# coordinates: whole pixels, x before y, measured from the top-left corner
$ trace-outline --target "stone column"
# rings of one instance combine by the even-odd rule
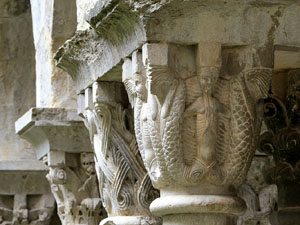
[[[50,184],[52,193],[56,201],[58,210],[58,214],[63,225],[98,225],[101,219],[106,218],[106,213],[103,208],[98,188],[94,164],[94,155],[89,140],[88,131],[86,130],[82,121],[77,115],[76,111],[72,110],[49,108],[33,108],[16,122],[16,131],[23,138],[30,142],[36,151],[38,159],[42,159],[49,168],[49,172],[47,178]]]
[[[237,188],[243,183],[250,165],[255,149],[255,142],[260,130],[261,105],[259,100],[267,95],[272,71],[272,52],[265,48],[258,48],[254,46],[222,48],[220,43],[200,43],[196,46],[186,46],[156,43],[143,45],[142,52],[137,51],[133,53],[132,57],[125,60],[123,67],[123,80],[134,110],[135,131],[138,144],[145,166],[154,186],[160,190],[161,197],[153,201],[150,206],[150,210],[154,215],[163,217],[163,225],[185,225],[206,224],[231,225],[236,224],[236,216],[242,213],[246,207],[244,201],[236,196]]]
[[[286,81],[285,83],[281,78],[281,74],[274,76],[272,89],[272,93],[264,102],[264,119],[267,129],[260,137],[260,141],[259,150],[264,153],[273,156],[276,165],[269,171],[268,180],[269,182],[277,185],[278,189],[277,215],[273,217],[273,223],[276,224],[286,225],[297,224],[300,219],[299,213],[300,211],[300,188],[299,184],[300,180],[300,155],[299,151],[300,147],[300,94],[299,90],[300,84],[300,69],[293,69],[285,73]]]
[[[108,214],[108,218],[101,221],[101,225],[112,224],[121,225],[160,224],[160,221],[154,218],[149,210],[149,205],[153,200],[159,196],[158,191],[153,188],[151,182],[142,162],[134,134],[132,112],[128,106],[128,101],[126,92],[122,83],[114,82],[95,82],[92,87],[85,90],[85,94],[80,96],[85,106],[81,109],[85,119],[85,124],[89,131],[92,145],[94,149],[96,167],[103,204]]]

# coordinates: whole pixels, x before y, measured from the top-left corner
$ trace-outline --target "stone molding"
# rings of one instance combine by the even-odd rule
[[[16,121],[15,125],[16,133],[33,145],[38,159],[41,159],[52,150],[60,150],[71,153],[87,152],[91,152],[91,145],[89,141],[88,131],[86,130],[84,125],[76,110],[72,110],[61,108],[32,108],[20,118]]]
[[[88,224],[95,225],[99,224],[100,220],[106,217],[106,213],[102,206],[100,195],[98,188],[94,165],[94,155],[92,151],[88,133],[81,118],[77,116],[77,111],[61,108],[33,108],[16,122],[16,130],[19,135],[31,143],[35,149],[38,159],[42,159],[49,169],[47,177],[58,208],[58,214],[63,225],[75,224]]]
[[[95,160],[101,195],[102,200],[109,217],[100,223],[103,224],[138,224],[138,221],[143,221],[148,224],[160,224],[159,220],[154,219],[149,210],[149,206],[152,201],[159,196],[158,191],[153,188],[151,182],[143,165],[138,149],[134,133],[132,119],[132,111],[128,108],[128,102],[126,93],[122,83],[114,82],[95,82],[91,88],[86,89],[85,96],[80,96],[85,98],[85,108],[82,110],[86,126],[90,133],[91,142],[95,152]]]

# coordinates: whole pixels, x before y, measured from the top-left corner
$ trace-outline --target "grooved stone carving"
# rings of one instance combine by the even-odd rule
[[[122,84],[114,82],[95,82],[92,88],[87,89],[85,94],[86,106],[84,114],[86,127],[88,128],[92,144],[94,148],[95,154],[96,169],[98,177],[101,196],[104,206],[108,214],[109,218],[100,224],[112,224],[108,221],[114,221],[113,224],[140,224],[136,222],[129,222],[126,218],[120,223],[115,221],[120,217],[144,217],[144,222],[148,224],[158,224],[158,221],[154,220],[149,210],[149,204],[160,195],[153,187],[142,162],[134,134],[132,113],[130,109],[126,108],[126,103],[128,104],[127,96]],[[91,94],[93,91],[93,97],[91,100]]]
[[[203,43],[193,46],[183,46],[157,43],[153,44],[144,44],[141,51],[135,51],[130,58],[125,59],[123,66],[123,82],[126,87],[130,102],[134,110],[135,131],[140,151],[146,168],[154,186],[160,190],[162,197],[154,201],[149,208],[155,214],[163,217],[164,225],[175,224],[195,224],[191,221],[203,220],[205,224],[235,224],[235,215],[242,213],[245,208],[244,201],[236,196],[236,190],[244,181],[255,151],[257,137],[260,130],[262,111],[261,99],[267,96],[272,73],[271,51],[253,46],[223,49],[219,43]],[[191,212],[194,218],[188,217]]]
[[[98,225],[101,219],[106,218],[106,213],[102,206],[94,164],[94,154],[92,150],[88,132],[85,128],[84,123],[75,110],[70,110],[62,108],[32,108],[16,122],[16,129],[17,133],[30,142],[35,149],[38,158],[43,160],[50,170],[47,176],[53,194],[57,203],[58,212],[62,225],[81,225],[85,224],[94,225]]]
[[[50,162],[49,168],[50,170],[47,178],[51,186],[51,189],[57,203],[58,213],[63,225],[74,224],[81,224],[98,225],[101,219],[105,218],[106,213],[102,207],[102,203],[99,194],[94,165],[93,153],[80,153],[80,157],[76,154],[66,155],[65,157],[74,162],[70,165],[61,163],[54,164]],[[49,156],[50,157],[49,161],[52,161],[51,157],[55,158],[59,157],[61,161],[65,153],[57,152],[51,152]],[[80,161],[80,165],[76,165],[76,160]]]
[[[255,67],[233,68],[239,71],[231,71],[230,65],[231,53],[223,56],[224,65],[221,71],[221,46],[217,44],[212,44],[208,47],[204,44],[199,44],[196,63],[196,74],[191,74],[187,77],[175,68],[180,66],[180,62],[170,62],[172,56],[179,60],[167,44],[145,44],[141,53],[137,52],[133,54],[132,60],[128,59],[123,66],[123,80],[135,111],[135,130],[142,157],[154,185],[159,188],[167,188],[171,185],[189,186],[207,183],[218,185],[240,185],[244,180],[254,154],[256,136],[260,128],[259,113],[256,108],[258,100],[266,96],[272,72],[271,69],[260,66]],[[241,53],[233,52],[232,54],[249,55],[254,58],[255,50],[250,49],[242,50]]]

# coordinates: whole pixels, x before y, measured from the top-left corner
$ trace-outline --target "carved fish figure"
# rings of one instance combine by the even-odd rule
[[[216,168],[219,172],[219,176],[215,181],[212,177],[213,182],[217,184],[238,185],[242,183],[251,163],[251,159],[255,151],[256,140],[255,136],[259,130],[260,126],[259,107],[257,103],[258,100],[266,96],[268,91],[268,86],[272,73],[270,69],[260,68],[255,68],[242,72],[235,77],[221,77],[216,85],[215,96],[222,109],[217,112],[217,141],[216,145],[217,163]]]

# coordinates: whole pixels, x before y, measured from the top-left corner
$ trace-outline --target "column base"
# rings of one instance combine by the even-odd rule
[[[163,225],[236,225],[236,220],[235,216],[230,216],[223,214],[207,214],[203,213],[205,214],[180,214],[168,215],[163,217]]]
[[[245,202],[241,199],[237,197],[223,195],[177,195],[175,196],[169,196],[161,197],[153,201],[150,206],[150,210],[155,216],[159,216],[163,218],[163,225],[232,225],[236,225],[236,216],[243,213],[246,208]]]
[[[161,223],[161,222],[154,218],[149,217],[137,216],[118,216],[114,217],[109,217],[105,219],[100,222],[100,225],[145,225],[143,224],[152,225],[160,225]]]

